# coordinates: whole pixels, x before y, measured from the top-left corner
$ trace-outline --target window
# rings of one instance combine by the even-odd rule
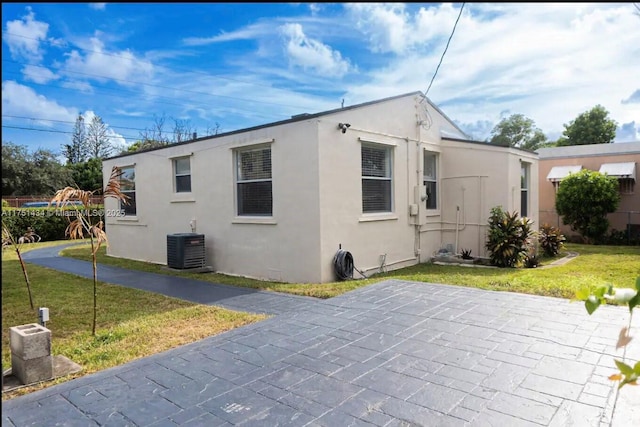
[[[619,185],[619,190],[621,194],[633,194],[634,192],[634,188],[635,180],[631,178],[620,178],[618,179]]]
[[[522,162],[521,165],[521,201],[520,216],[525,218],[528,214],[528,199],[530,178],[529,175],[529,164]]]
[[[237,194],[237,214],[240,216],[272,216],[272,182],[271,151],[271,147],[258,147],[260,148],[243,149],[236,152],[236,172]]]
[[[177,158],[173,160],[174,180],[174,190],[176,193],[185,192],[191,192],[191,184],[190,161],[190,157],[183,157],[181,158]]]
[[[127,196],[126,202],[120,201],[120,210],[124,212],[125,216],[129,215],[134,216],[136,215],[136,202],[135,179],[135,168],[132,166],[120,168],[121,174],[119,179],[121,192]]]
[[[391,148],[376,144],[363,144],[361,150],[362,182],[362,208],[364,213],[392,212],[392,185]]]
[[[424,152],[424,174],[423,181],[426,188],[426,209],[438,209],[437,194],[437,164],[438,158],[437,153],[429,152]]]

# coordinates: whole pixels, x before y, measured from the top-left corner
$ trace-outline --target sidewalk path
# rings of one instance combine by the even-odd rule
[[[291,307],[277,316],[174,349],[3,402],[2,426],[261,426],[505,426],[558,427],[571,426],[624,427],[640,424],[638,387],[623,387],[614,412],[615,384],[606,378],[615,372],[614,358],[622,359],[623,351],[614,349],[619,330],[630,321],[627,308],[604,306],[589,317],[582,304],[561,299],[427,283],[387,280],[326,300],[299,299],[299,310]],[[640,353],[640,338],[635,338],[626,352],[635,361]],[[108,277],[131,283],[129,273],[118,271]],[[39,258],[39,263],[59,268],[55,261]],[[631,330],[640,331],[640,319],[635,318]]]
[[[301,310],[304,306],[317,302],[315,298],[294,295],[225,285],[175,276],[136,271],[100,264],[98,268],[98,277],[100,281],[162,294],[168,296],[206,305],[215,305],[234,310],[256,313],[278,314],[293,310]],[[23,254],[23,258],[27,262],[92,279],[93,273],[91,262],[65,257],[57,255],[61,250],[74,244],[70,244],[29,251]]]

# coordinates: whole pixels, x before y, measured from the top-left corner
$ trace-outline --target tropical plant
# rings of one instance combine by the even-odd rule
[[[500,267],[515,267],[524,261],[528,253],[533,233],[532,227],[533,221],[528,218],[519,216],[518,212],[507,213],[499,206],[490,209],[489,228],[486,245],[485,245],[490,254],[490,258],[491,264]]]
[[[470,249],[462,249],[461,251],[461,255],[462,259],[469,260],[473,259],[472,255],[471,257],[472,250]]]
[[[546,223],[541,226],[541,227],[538,233],[538,241],[543,250],[545,255],[549,257],[553,257],[557,255],[564,246],[566,239],[559,229]]]
[[[57,191],[50,203],[50,206],[65,206],[70,201],[81,201],[83,206],[74,205],[76,212],[74,219],[69,218],[70,223],[65,232],[71,239],[82,239],[89,238],[91,245],[93,276],[93,312],[92,335],[96,335],[97,311],[97,253],[103,243],[108,246],[108,241],[107,236],[104,230],[104,222],[100,219],[96,221],[96,216],[89,215],[89,210],[83,207],[90,206],[91,197],[99,190],[82,190],[78,188],[66,187]],[[120,178],[121,172],[119,168],[113,166],[109,181],[102,194],[104,198],[110,197],[114,198],[120,202],[128,203],[129,197],[121,192],[120,183]]]

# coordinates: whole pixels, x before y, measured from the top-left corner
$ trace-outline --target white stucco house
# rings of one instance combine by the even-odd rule
[[[115,199],[105,199],[107,213],[123,208],[122,215],[107,214],[106,225],[110,241],[108,255],[167,265],[167,234],[196,232],[205,236],[206,263],[220,273],[287,282],[316,283],[336,281],[333,259],[339,248],[352,254],[355,267],[366,274],[427,262],[439,248],[472,249],[472,255],[487,255],[484,247],[489,210],[496,205],[538,221],[538,158],[536,153],[473,141],[419,91],[315,114],[300,114],[287,120],[188,141],[156,149],[113,157],[102,162],[105,185],[113,166],[123,169],[122,184],[132,203],[121,207]]]

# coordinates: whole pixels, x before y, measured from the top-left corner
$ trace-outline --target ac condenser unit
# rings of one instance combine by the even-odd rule
[[[188,233],[167,234],[167,266],[170,268],[182,269],[195,268],[200,268],[205,266],[205,238],[204,234]]]

